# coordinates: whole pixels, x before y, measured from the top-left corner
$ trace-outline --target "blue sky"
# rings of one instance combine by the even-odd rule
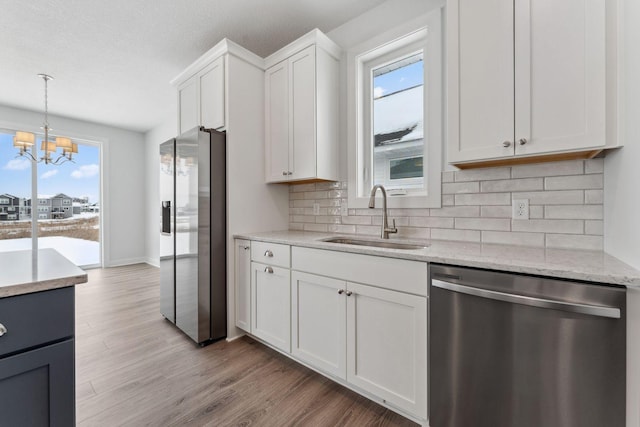
[[[415,86],[423,83],[424,74],[423,73],[423,60],[387,73],[374,78],[373,82],[374,90],[374,96],[377,97],[390,94],[400,90]]]
[[[38,195],[54,195],[60,193],[64,193],[72,197],[89,196],[91,204],[99,201],[100,176],[99,169],[99,148],[94,146],[79,144],[79,153],[73,156],[75,163],[67,162],[61,165],[47,165],[39,162],[37,166],[38,176]],[[16,155],[18,150],[13,147],[13,134],[0,132],[0,194],[8,193],[18,197],[31,198],[31,162]],[[42,153],[38,150],[39,157]],[[58,156],[54,155],[54,159]]]

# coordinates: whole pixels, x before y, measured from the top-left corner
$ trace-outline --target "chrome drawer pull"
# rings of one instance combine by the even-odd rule
[[[8,332],[7,328],[2,324],[0,322],[0,337],[4,335]]]
[[[271,250],[267,250],[264,252],[264,256],[267,257],[273,257],[273,252]]]
[[[274,271],[273,268],[268,266],[269,267],[265,267],[264,272],[271,274],[273,274]]]
[[[339,289],[338,292],[338,294],[342,295],[345,291],[343,289]]]
[[[351,296],[352,294],[352,292],[351,291],[347,291],[346,294],[347,296]]]

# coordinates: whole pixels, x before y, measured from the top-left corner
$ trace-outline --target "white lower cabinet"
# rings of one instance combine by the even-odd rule
[[[235,312],[236,326],[247,332],[251,332],[251,241],[236,239],[235,244],[235,281],[236,279]]]
[[[298,358],[330,374],[346,380],[346,282],[326,277],[293,271],[291,279],[292,285],[292,354]]]
[[[427,264],[423,262],[265,243],[253,241],[251,245],[251,327],[249,332],[254,336],[352,389],[426,425],[427,417]],[[238,266],[244,261],[244,243],[238,241]],[[242,298],[241,284],[237,282],[238,296]],[[239,322],[241,310],[237,309]]]
[[[262,340],[288,353],[291,353],[291,302],[290,279],[290,270],[286,268],[274,267],[259,263],[251,262],[251,333]]]
[[[388,403],[408,412],[421,419],[427,418],[427,297],[420,296],[348,282],[347,291],[347,381],[383,399]]]
[[[304,248],[292,247],[292,356],[350,385],[419,420],[427,420],[427,263]],[[366,280],[368,284],[356,283],[352,280]]]

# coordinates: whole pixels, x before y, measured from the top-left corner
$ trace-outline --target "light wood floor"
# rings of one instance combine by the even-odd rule
[[[159,314],[159,269],[143,264],[131,266],[90,270],[88,283],[76,286],[76,339],[77,425],[82,426],[289,426],[411,426],[415,424],[302,366],[263,345],[245,337],[231,342],[222,341],[200,349]]]

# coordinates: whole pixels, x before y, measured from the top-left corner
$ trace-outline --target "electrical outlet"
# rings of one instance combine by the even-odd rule
[[[348,206],[346,204],[342,204],[344,205],[341,205],[341,211],[340,209],[341,215],[342,216],[348,216]]]
[[[315,215],[319,215],[320,213],[320,207],[319,203],[314,203],[313,206],[313,214]]]
[[[529,199],[517,199],[519,200],[514,199],[512,202],[512,219],[517,220],[529,220]]]

